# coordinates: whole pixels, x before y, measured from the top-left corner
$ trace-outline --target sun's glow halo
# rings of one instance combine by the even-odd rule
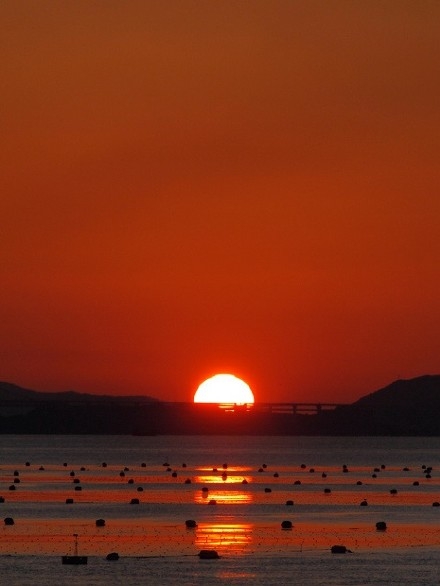
[[[200,384],[194,396],[194,403],[208,403],[231,404],[241,405],[254,403],[254,396],[248,384],[239,378],[231,374],[218,374],[209,378]]]

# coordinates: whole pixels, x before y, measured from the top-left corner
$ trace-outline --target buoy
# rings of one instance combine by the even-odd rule
[[[267,487],[264,489],[265,494],[266,493],[271,493],[272,491],[272,489]]]
[[[292,506],[294,505],[294,501],[292,500],[287,500],[285,504],[287,505],[285,506]]]
[[[144,490],[142,486],[138,486],[137,489],[138,492],[143,492],[143,490]]]
[[[100,518],[101,519],[97,519],[95,522],[96,527],[104,527],[106,522],[105,521],[104,519]]]
[[[398,489],[391,489],[390,492],[391,495],[396,495],[398,491],[396,490]]]
[[[135,498],[133,498],[132,500],[131,498],[130,504],[135,505],[135,504],[138,505],[139,503],[139,499]]]
[[[279,473],[275,472],[273,475],[273,477],[278,478],[279,477]]]
[[[324,491],[325,494],[329,494],[331,493],[331,489],[329,488],[325,488]]]
[[[65,503],[68,504],[72,504],[74,503],[74,499],[72,498],[66,498]]]
[[[292,529],[292,522],[289,520],[283,520],[281,524],[282,529]]]
[[[13,484],[9,486],[9,490],[11,491],[15,491],[16,489],[16,488],[15,484]]]
[[[440,502],[436,501],[432,503],[432,506],[435,507],[440,507]]]
[[[210,559],[208,560],[215,559],[219,559],[220,556],[218,554],[216,550],[201,550],[198,555],[200,559]]]
[[[186,484],[191,484],[191,480],[192,479],[188,478],[183,482]]]
[[[211,505],[216,505],[217,503],[218,502],[214,499],[210,499],[212,500],[209,500],[208,504]]]
[[[106,560],[111,561],[115,561],[119,560],[119,554],[116,552],[112,552],[108,554],[107,553]]]
[[[5,502],[5,498],[2,496],[0,496],[0,503],[4,503]]]
[[[128,484],[134,484],[134,479],[129,479],[128,482]]]
[[[197,524],[195,520],[191,519],[185,521],[185,524],[187,528],[196,528],[197,526]]]
[[[368,506],[368,504],[367,500],[363,500],[362,502],[361,500],[360,506]]]
[[[386,522],[382,521],[380,521],[376,523],[376,530],[381,531],[385,531],[387,528]]]
[[[6,517],[4,520],[4,524],[8,526],[10,526],[14,525],[14,519],[11,517]]]
[[[356,485],[360,486],[361,485],[363,484],[362,481],[357,481]]]
[[[74,490],[77,491],[82,491],[82,487],[78,485],[76,486],[75,486]]]
[[[346,551],[349,551],[346,546],[342,545],[333,545],[331,548],[331,553],[334,554],[344,554],[348,552]]]
[[[294,483],[294,485],[301,485],[301,481],[300,480],[296,480]]]

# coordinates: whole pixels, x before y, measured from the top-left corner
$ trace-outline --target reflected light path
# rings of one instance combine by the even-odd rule
[[[250,493],[246,493],[241,491],[225,490],[215,490],[197,492],[194,496],[195,503],[199,503],[207,504],[211,500],[215,500],[217,504],[233,504],[231,505],[247,504],[251,503],[253,499],[253,495]]]
[[[203,484],[224,483],[228,483],[241,484],[245,480],[250,483],[252,477],[243,475],[228,475],[222,476],[222,474],[208,475],[198,476],[194,477],[194,482]]]
[[[220,552],[226,549],[230,552],[239,553],[245,553],[245,551],[250,545],[252,541],[252,524],[246,523],[201,523],[197,530],[195,544],[201,549],[216,549]]]
[[[249,474],[252,468],[248,467],[228,467],[227,469],[219,468],[199,468],[198,471],[202,473],[194,477],[194,482],[203,484],[222,483],[235,483],[240,484],[245,480],[250,483],[251,477]]]

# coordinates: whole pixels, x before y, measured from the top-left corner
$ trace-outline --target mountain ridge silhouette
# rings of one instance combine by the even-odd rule
[[[0,433],[19,434],[28,433],[57,434],[124,434],[147,435],[319,435],[328,436],[342,435],[357,436],[440,436],[440,375],[424,375],[410,379],[400,379],[349,404],[342,404],[333,409],[322,409],[313,414],[307,413],[283,412],[254,408],[237,411],[220,409],[218,405],[192,403],[164,402],[146,395],[138,396],[95,395],[70,391],[55,393],[33,391],[10,383],[0,382]]]

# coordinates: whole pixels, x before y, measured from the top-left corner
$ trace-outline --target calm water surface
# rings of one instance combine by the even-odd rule
[[[263,584],[267,586],[285,584],[321,585],[408,584],[429,585],[440,584],[440,509],[432,508],[432,502],[440,499],[440,438],[351,438],[159,436],[151,437],[113,436],[0,436],[0,494],[6,498],[1,511],[17,520],[15,527],[0,527],[3,554],[0,558],[1,583],[18,585],[135,584]],[[71,526],[80,533],[83,550],[90,558],[87,566],[61,566],[58,552],[61,539],[68,539]],[[65,505],[65,495],[74,495],[71,472],[80,477],[85,491],[75,495],[75,506]],[[108,551],[114,534],[116,547],[125,547],[119,562],[106,562],[103,552]],[[347,544],[353,553],[337,556],[330,553],[326,538]],[[202,548],[217,548],[222,558],[214,561],[199,560],[197,553]],[[23,480],[14,495],[8,491],[16,468]],[[386,534],[378,538],[374,522],[385,519],[390,527]],[[280,520],[292,518],[295,527],[290,533],[280,532]],[[199,526],[196,533],[187,532],[183,522],[189,518],[197,519]],[[110,525],[99,533],[92,521],[101,516]],[[210,507],[200,488],[209,487],[209,498],[216,497],[217,506]],[[132,496],[140,496],[139,507],[127,504]],[[425,479],[425,466],[432,467],[431,479]],[[295,501],[294,507],[285,507],[287,498]],[[362,499],[368,499],[369,507],[358,506]],[[324,486],[332,491],[329,497],[323,495]],[[390,486],[398,491],[397,496],[390,496]],[[173,478],[165,463],[178,475]],[[38,544],[46,553],[38,554]]]

